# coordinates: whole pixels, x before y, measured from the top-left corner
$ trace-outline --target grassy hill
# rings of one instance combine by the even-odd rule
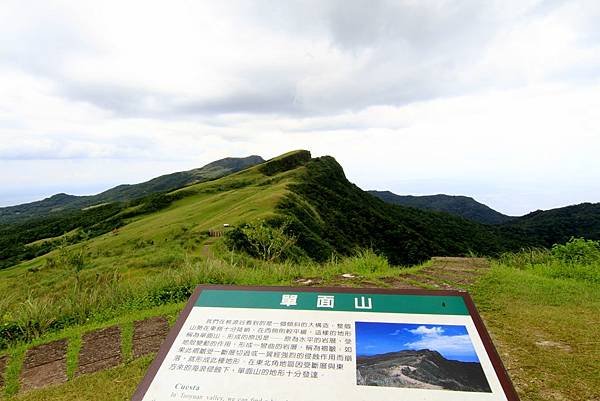
[[[446,214],[422,211],[387,204],[369,195],[347,181],[339,164],[331,157],[311,159],[309,151],[297,151],[213,181],[195,184],[164,194],[153,196],[123,208],[108,205],[87,210],[81,220],[69,220],[64,232],[56,232],[54,236],[25,246],[43,251],[49,242],[48,252],[0,271],[0,293],[9,294],[0,306],[9,311],[16,305],[35,299],[39,308],[51,310],[54,317],[44,326],[58,328],[86,319],[97,303],[106,302],[116,309],[122,296],[111,293],[116,282],[121,283],[127,295],[134,287],[159,286],[170,279],[164,275],[188,263],[203,259],[211,253],[218,252],[229,257],[219,237],[211,237],[210,232],[224,232],[224,224],[230,225],[232,231],[248,222],[263,221],[273,226],[284,225],[288,234],[296,238],[297,257],[322,262],[334,256],[352,255],[360,249],[369,248],[386,257],[393,264],[407,265],[421,262],[436,254],[457,255],[473,252],[498,252],[505,246],[498,235],[487,227]],[[89,305],[82,300],[80,288],[94,288],[89,294]],[[62,221],[48,221],[47,227],[61,227]],[[96,296],[112,298],[101,302]],[[98,295],[99,289],[104,289],[107,295]],[[31,311],[23,311],[25,320]],[[171,296],[159,293],[158,298]]]
[[[164,208],[177,199],[184,197],[185,193],[180,191],[174,194],[167,192],[191,184],[212,180],[243,169],[263,161],[258,155],[245,158],[227,158],[209,164],[199,169],[165,175],[140,184],[119,186],[97,195],[80,197],[63,194],[56,195],[42,201],[0,209],[0,269],[45,254],[61,245],[76,243],[91,237],[95,237],[120,227],[134,216],[147,214]]]
[[[307,162],[300,180],[289,188],[291,192],[278,206],[279,212],[291,221],[292,231],[298,234],[300,246],[310,255],[318,260],[325,260],[333,251],[348,255],[353,249],[369,247],[386,256],[391,263],[403,265],[418,263],[435,255],[462,255],[470,253],[491,254],[518,247],[521,239],[513,238],[512,234],[502,235],[496,229],[445,213],[426,211],[386,203],[365,192],[347,180],[341,167],[332,157],[320,157]]]
[[[209,230],[223,230],[223,224],[235,225],[243,221],[271,217],[275,211],[275,206],[286,192],[286,187],[293,179],[296,171],[285,172],[275,177],[269,177],[259,172],[255,167],[214,181],[192,185],[168,194],[175,200],[156,211],[140,214],[133,213],[139,205],[120,211],[123,216],[123,226],[89,239],[82,239],[74,244],[63,244],[46,254],[0,271],[0,293],[17,295],[16,301],[23,301],[24,296],[52,298],[54,294],[61,296],[63,289],[72,288],[75,281],[92,282],[100,275],[116,272],[131,283],[139,282],[182,264],[186,258],[200,258],[204,243],[211,243],[215,238],[209,237]]]
[[[117,281],[134,287],[151,281],[159,287],[167,272],[215,253],[236,259],[244,247],[235,247],[238,252],[232,253],[218,237],[212,237],[210,233],[235,232],[249,222],[261,222],[270,227],[280,227],[295,243],[289,255],[296,262],[310,261],[320,263],[339,256],[349,256],[367,248],[384,257],[393,265],[414,265],[437,255],[454,256],[471,254],[498,255],[503,251],[544,244],[535,235],[529,235],[525,227],[487,226],[441,212],[426,211],[386,203],[366,193],[347,180],[341,166],[331,157],[312,158],[308,151],[295,151],[217,180],[195,184],[166,193],[152,195],[139,201],[125,204],[110,204],[88,209],[65,219],[56,218],[45,221],[38,232],[30,233],[27,227],[12,226],[13,234],[23,236],[22,243],[31,233],[30,242],[20,246],[28,252],[39,252],[27,260],[12,263],[10,257],[1,260],[7,268],[0,270],[0,293],[9,294],[4,301],[5,311],[28,299],[38,299],[51,305],[60,305],[66,298],[76,302],[77,294],[71,294],[72,290],[103,281],[108,286]],[[72,305],[72,312],[55,311],[60,318],[47,324],[53,327],[60,327],[80,320],[89,313],[80,305]],[[2,241],[13,238],[3,234]]]
[[[431,262],[412,268],[397,267],[427,261],[431,255],[498,254],[505,250],[540,244],[538,237],[527,235],[527,226],[488,226],[447,214],[388,204],[361,190],[347,180],[341,167],[332,157],[311,158],[308,151],[296,151],[212,181],[198,183],[124,204],[114,203],[89,209],[68,219],[68,226],[61,220],[47,221],[47,229],[58,226],[65,229],[26,245],[44,253],[0,271],[0,354],[10,355],[5,392],[10,400],[77,399],[77,394],[85,394],[85,399],[128,399],[151,359],[128,360],[116,369],[88,376],[73,377],[77,347],[84,332],[116,323],[128,328],[123,335],[130,334],[134,320],[157,315],[176,316],[195,285],[201,283],[255,285],[340,285],[344,286],[446,288],[448,277],[431,268]],[[523,400],[567,399],[574,400],[594,399],[599,383],[593,367],[599,354],[589,329],[600,308],[598,260],[565,262],[548,251],[529,251],[498,259],[491,269],[473,269],[467,282],[460,272],[454,279],[461,287],[470,289],[516,382]],[[13,397],[18,388],[18,372],[26,349],[36,344],[69,337],[70,379],[68,384]],[[226,247],[221,232],[228,238],[252,221],[282,230],[297,241],[288,260],[263,261]],[[533,232],[544,225],[532,215]],[[574,229],[567,214],[563,226],[565,231]],[[47,252],[38,247],[52,243]],[[597,213],[593,204],[586,213]],[[115,385],[114,378],[124,378]]]
[[[252,221],[264,221],[271,226],[284,228],[287,235],[296,239],[294,256],[322,262],[336,255],[352,255],[358,250],[368,248],[384,256],[394,265],[407,265],[419,263],[435,255],[464,255],[469,254],[496,255],[504,251],[545,244],[527,231],[527,227],[512,225],[507,228],[483,225],[445,213],[421,210],[386,203],[366,193],[347,180],[341,166],[331,157],[312,158],[308,151],[296,151],[216,180],[191,185],[163,194],[155,194],[127,204],[109,204],[46,219],[34,225],[0,227],[3,244],[0,264],[8,268],[0,274],[0,291],[41,295],[69,286],[70,281],[91,279],[97,275],[116,270],[132,281],[157,275],[166,268],[179,266],[187,259],[200,258],[217,239],[208,236],[211,230],[223,231],[223,223],[235,228]],[[5,256],[15,242],[25,255],[22,262],[11,255]]]
[[[227,158],[216,161],[197,169],[164,175],[142,183],[121,185],[107,190],[96,195],[86,196],[76,196],[62,193],[54,195],[44,200],[13,206],[0,208],[0,224],[17,223],[23,222],[27,219],[45,217],[65,211],[77,210],[96,205],[101,205],[105,203],[129,201],[156,193],[170,191],[184,186],[215,179],[260,163],[264,161],[260,156],[251,156],[243,158]]]
[[[389,191],[367,191],[371,194],[389,203],[421,209],[445,212],[484,224],[500,224],[512,220],[512,217],[503,214],[469,197],[463,196],[454,196],[442,194],[425,196],[399,195],[393,193]]]

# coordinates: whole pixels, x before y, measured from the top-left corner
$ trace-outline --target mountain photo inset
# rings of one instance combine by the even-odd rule
[[[356,322],[356,337],[357,385],[374,386],[480,392],[492,392],[465,326],[459,325],[386,323],[372,322]]]

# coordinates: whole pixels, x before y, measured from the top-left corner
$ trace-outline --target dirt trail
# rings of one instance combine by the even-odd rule
[[[417,273],[410,275],[412,280],[416,283],[421,283],[422,287],[465,290],[480,276],[489,268],[489,262],[484,258],[448,257],[434,257],[431,261],[431,265]]]
[[[444,289],[467,290],[489,267],[489,262],[484,258],[450,257],[434,257],[431,261],[431,265],[415,273],[400,274],[396,276],[384,279],[385,283],[394,288],[403,289],[417,289],[421,288],[432,289]]]
[[[331,285],[346,287],[375,287],[380,286],[382,280],[387,286],[398,289],[444,289],[467,290],[489,267],[489,262],[484,258],[450,257],[433,257],[429,266],[415,273],[404,273],[400,271],[398,275],[384,278],[378,282],[371,281],[363,277],[351,274],[342,275]],[[323,285],[323,280],[318,277],[305,277],[295,280],[296,284],[302,286],[318,286]]]
[[[446,257],[436,257],[432,258],[432,264],[417,274],[427,283],[432,286],[447,289],[466,289],[478,279],[489,267],[489,262],[484,258]],[[419,281],[419,276],[415,280]]]

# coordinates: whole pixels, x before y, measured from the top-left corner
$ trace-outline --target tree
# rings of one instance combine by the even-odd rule
[[[235,241],[238,245],[242,245],[243,250],[257,257],[266,261],[273,261],[282,257],[289,249],[295,245],[297,238],[286,234],[286,224],[276,227],[271,226],[261,220],[255,222],[246,224],[236,231],[233,237],[244,237],[242,238],[236,238]]]

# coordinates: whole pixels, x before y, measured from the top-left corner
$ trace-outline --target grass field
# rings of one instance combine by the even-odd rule
[[[524,271],[497,264],[473,289],[474,298],[522,400],[541,401],[549,400],[588,401],[600,399],[600,285],[568,279],[547,278],[528,271]]]
[[[32,331],[33,341],[16,341],[0,354],[8,354],[11,358],[7,371],[4,393],[8,397],[17,394],[19,389],[18,378],[25,351],[33,346],[64,338],[69,339],[69,350],[67,354],[67,372],[71,382],[53,389],[43,389],[30,394],[16,397],[16,399],[51,399],[64,388],[62,391],[78,391],[77,386],[81,385],[83,394],[94,380],[86,378],[74,378],[78,346],[84,333],[100,328],[119,324],[122,329],[122,349],[126,365],[116,369],[135,373],[142,362],[131,360],[131,323],[152,316],[166,316],[173,322],[195,286],[200,283],[254,285],[298,285],[298,280],[304,281],[318,278],[320,285],[350,285],[389,286],[386,279],[401,275],[417,273],[429,264],[401,269],[389,265],[386,260],[370,251],[364,251],[353,257],[334,259],[324,264],[310,263],[297,264],[287,263],[270,263],[258,261],[236,254],[231,254],[229,261],[215,259],[184,263],[180,268],[167,270],[163,274],[147,280],[144,286],[131,286],[125,282],[108,283],[105,287],[97,287],[91,294],[96,294],[94,299],[78,298],[80,307],[87,305],[89,318],[82,324],[73,324],[64,329]],[[58,303],[28,318],[44,321],[60,318],[76,299],[66,300],[64,304]],[[122,399],[121,386],[117,386],[119,392],[108,386],[91,398],[78,399]],[[114,377],[106,372],[89,376],[98,376],[100,381]],[[346,272],[361,280],[351,280],[341,277]],[[128,379],[124,382],[129,384],[131,393],[137,382]],[[65,398],[55,399],[75,399],[64,393]],[[137,368],[129,367],[130,363]]]
[[[510,264],[511,258],[493,262],[491,267],[469,288],[483,317],[520,396],[523,401],[561,400],[578,401],[597,401],[600,396],[600,343],[598,339],[600,323],[600,285],[592,279],[553,277],[555,269],[549,267],[554,261],[528,265]],[[429,264],[409,269],[399,269],[388,265],[385,259],[366,251],[359,256],[332,261],[323,265],[294,265],[290,264],[246,265],[243,258],[233,259],[229,262],[213,260],[211,267],[196,265],[195,275],[188,276],[182,281],[209,282],[238,284],[295,285],[299,282],[319,278],[318,285],[384,286],[390,286],[390,278],[406,274],[416,278]],[[111,370],[73,379],[64,385],[5,398],[11,400],[125,400],[130,397],[150,361],[146,358],[127,362]],[[93,322],[44,335],[34,343],[40,343],[63,337],[78,339],[82,332],[112,324],[126,325],[133,320],[159,314],[169,316],[172,322],[184,303],[179,302],[151,308],[130,311],[105,322]],[[19,344],[6,351],[21,361],[26,344]],[[13,367],[6,393],[14,394],[17,377]],[[344,272],[356,276],[355,280],[344,281],[341,276]],[[600,266],[593,263],[588,271],[597,272]]]
[[[476,304],[483,316],[522,399],[534,401],[542,400],[595,401],[600,400],[600,247],[590,242],[588,252],[582,252],[576,247],[587,244],[581,240],[575,240],[564,246],[555,247],[552,251],[534,250],[511,254],[494,262],[491,270],[472,290]],[[560,251],[565,249],[576,256],[575,260],[561,256]]]
[[[300,259],[294,262],[266,262],[226,249],[221,239],[209,236],[209,230],[224,231],[223,224],[235,225],[274,216],[276,204],[288,193],[288,185],[294,182],[305,167],[265,176],[255,167],[217,180],[194,185],[181,189],[186,195],[162,210],[131,218],[120,229],[74,245],[60,247],[46,255],[0,271],[0,355],[8,354],[10,358],[2,397],[12,400],[127,400],[150,362],[149,358],[133,360],[131,356],[132,322],[153,316],[167,316],[172,323],[197,284],[358,286],[365,287],[400,287],[404,285],[426,288],[444,288],[443,275],[437,278],[433,263],[407,268],[391,266],[386,259],[369,250],[357,251],[354,257],[332,258],[323,263]],[[575,240],[549,250],[531,250],[502,256],[483,274],[474,274],[475,282],[466,280],[460,288],[468,286],[523,400],[600,401],[600,245],[592,241]],[[20,370],[27,348],[62,338],[69,339],[67,366],[68,384],[18,395]],[[111,325],[120,325],[124,363],[116,369],[74,378],[83,333]]]
[[[203,252],[208,244],[212,246],[214,238],[209,237],[209,230],[223,230],[223,224],[235,225],[243,221],[251,221],[273,215],[275,205],[287,192],[286,188],[302,168],[268,177],[253,168],[246,170],[214,181],[197,184],[183,188],[186,196],[160,211],[130,219],[126,225],[114,231],[74,245],[64,246],[45,255],[0,271],[0,316],[0,330],[8,325],[19,326],[19,331],[26,331],[25,338],[35,338],[51,327],[62,327],[94,320],[110,318],[121,313],[121,308],[129,310],[157,305],[144,299],[151,287],[160,292],[161,283],[168,282],[190,274],[189,266],[201,264],[200,270],[207,272],[204,278],[210,281],[224,281],[224,278],[212,277],[218,270],[211,266]]]

